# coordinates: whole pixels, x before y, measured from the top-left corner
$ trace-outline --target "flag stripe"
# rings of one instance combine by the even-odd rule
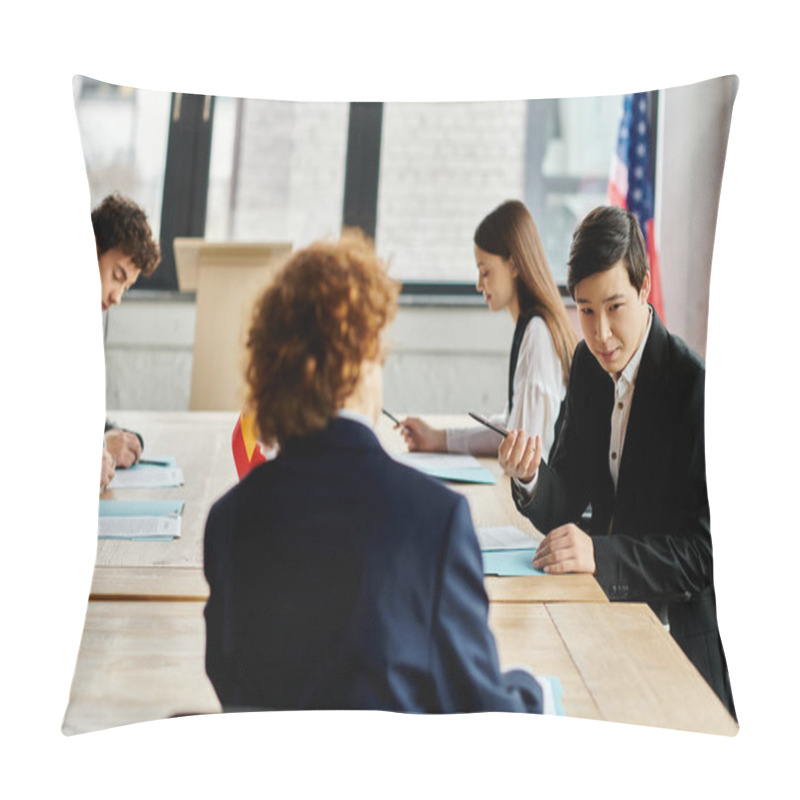
[[[237,420],[232,436],[232,451],[235,465],[239,479],[241,479],[256,466],[266,461],[262,453],[257,437],[254,418],[246,413],[242,413]]]
[[[654,225],[654,188],[651,168],[652,164],[648,122],[646,93],[625,94],[616,149],[612,157],[607,197],[608,203],[629,210],[637,218],[645,240],[650,268],[651,288],[649,299],[663,321],[664,319],[663,300]]]

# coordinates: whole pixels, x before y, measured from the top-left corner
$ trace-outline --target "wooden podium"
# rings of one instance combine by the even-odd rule
[[[190,410],[240,410],[245,399],[244,376],[246,339],[254,303],[290,254],[292,248],[290,243],[258,243],[210,242],[200,238],[175,238],[174,248],[180,291],[196,291],[196,317],[190,398]]]

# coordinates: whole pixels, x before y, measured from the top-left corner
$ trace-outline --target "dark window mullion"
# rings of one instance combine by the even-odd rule
[[[367,236],[375,238],[377,219],[378,187],[379,179],[383,104],[374,102],[355,102],[350,104],[347,151],[346,157],[343,214],[343,226],[356,226],[362,229]]]
[[[183,94],[172,94],[172,100],[165,172],[160,235],[162,263],[151,278],[140,278],[136,287],[155,289],[177,290],[178,286],[173,247],[174,238],[180,236],[204,236],[209,179],[214,103],[213,96]]]

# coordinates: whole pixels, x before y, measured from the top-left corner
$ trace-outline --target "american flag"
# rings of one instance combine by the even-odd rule
[[[625,95],[616,151],[613,157],[608,188],[608,203],[628,210],[636,216],[645,240],[650,267],[651,287],[649,299],[662,320],[664,320],[663,301],[654,229],[654,188],[651,169],[652,162],[647,115],[646,92]]]

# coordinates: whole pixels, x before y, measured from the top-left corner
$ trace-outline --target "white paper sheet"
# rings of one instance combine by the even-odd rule
[[[182,486],[185,481],[180,467],[168,467],[145,465],[138,465],[134,468],[116,470],[113,480],[108,485],[108,489],[151,488],[165,488]]]
[[[99,518],[98,537],[104,539],[176,538],[180,536],[181,530],[181,517],[177,516],[133,516],[129,517],[117,516],[105,516]]]
[[[519,549],[531,548],[536,546],[536,541],[522,531],[512,526],[501,526],[499,527],[480,527],[476,529],[479,543],[482,550]]]

